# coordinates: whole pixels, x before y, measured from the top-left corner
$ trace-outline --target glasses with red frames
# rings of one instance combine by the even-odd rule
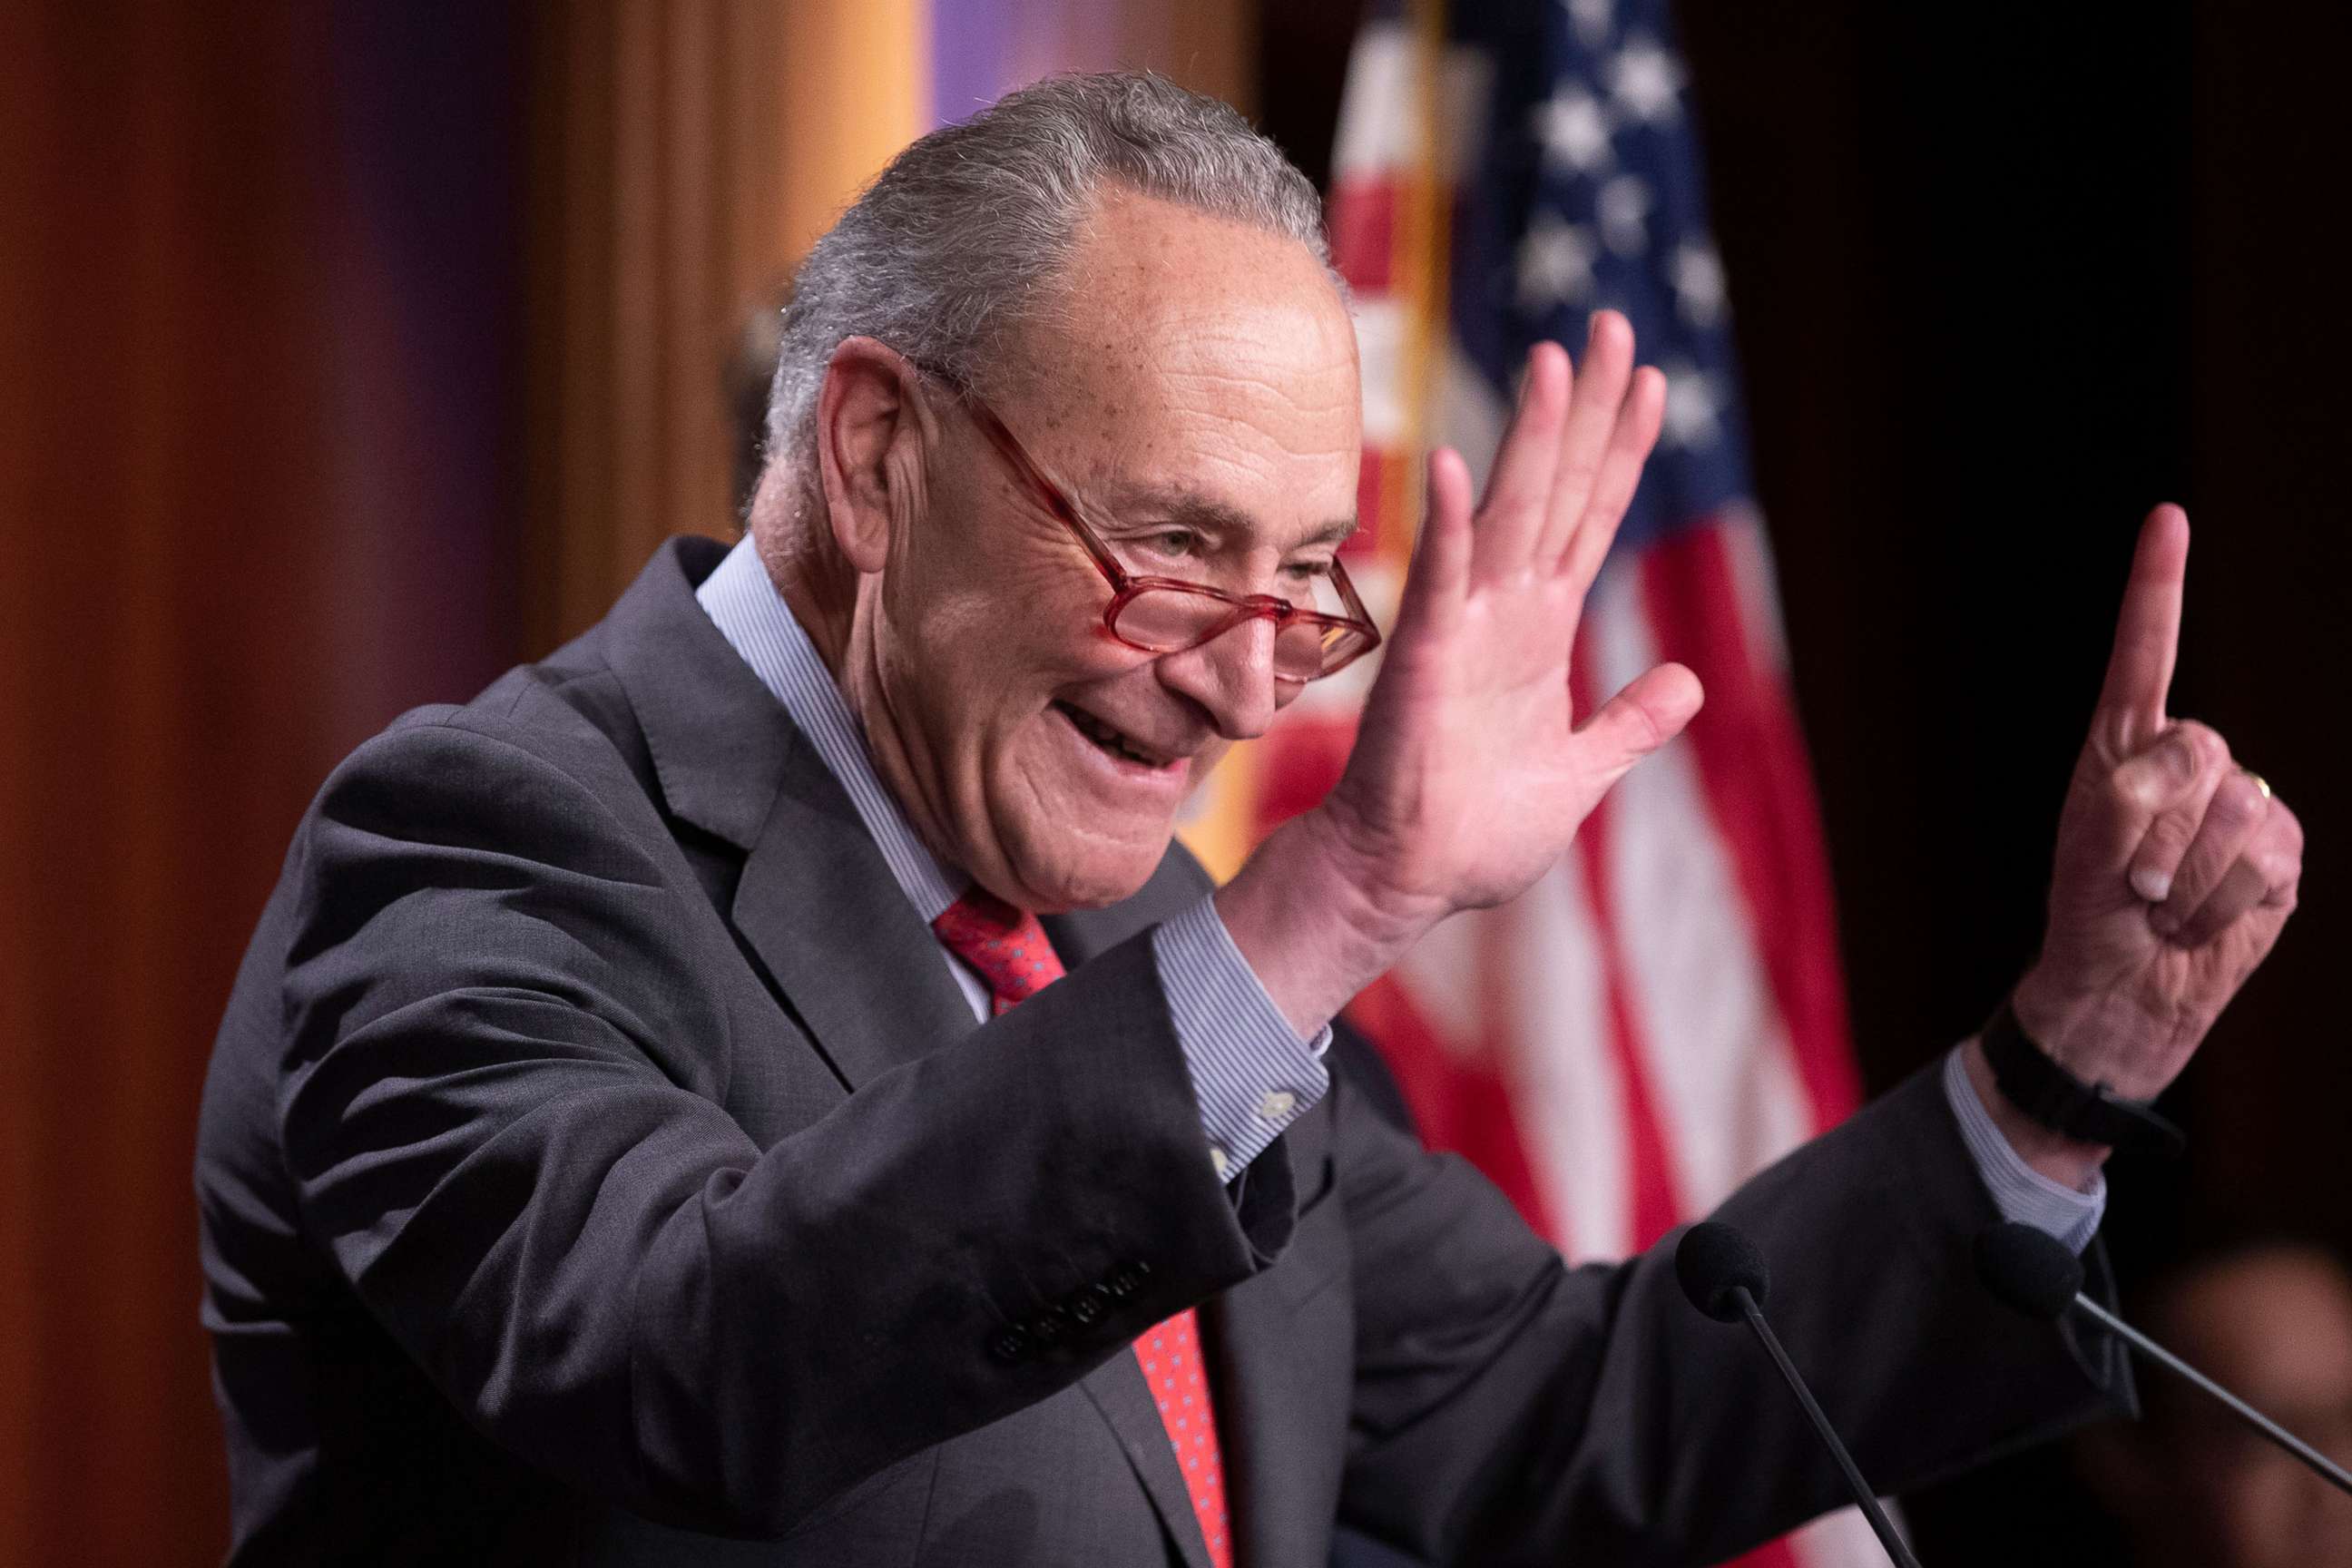
[[[931,367],[918,366],[958,397],[979,428],[1041,505],[1070,530],[1114,592],[1101,621],[1115,640],[1139,651],[1160,654],[1195,648],[1251,620],[1262,618],[1274,622],[1274,672],[1276,679],[1297,686],[1335,673],[1378,646],[1381,637],[1339,562],[1333,560],[1328,579],[1346,613],[1328,615],[1270,595],[1235,595],[1208,584],[1174,577],[1134,575],[1125,569],[1065,490],[1047,475],[988,405],[956,378]]]

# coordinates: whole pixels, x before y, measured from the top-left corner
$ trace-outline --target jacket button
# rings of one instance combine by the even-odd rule
[[[1123,1300],[1133,1296],[1140,1286],[1141,1271],[1138,1265],[1124,1265],[1118,1268],[1106,1282],[1106,1289],[1114,1299]]]
[[[1037,1314],[1030,1324],[1031,1331],[1040,1344],[1049,1345],[1060,1339],[1070,1324],[1070,1314],[1059,1307],[1052,1307]]]
[[[1022,1329],[1016,1326],[1003,1331],[992,1339],[988,1347],[990,1353],[997,1360],[1009,1363],[1024,1359],[1030,1347],[1030,1336]]]
[[[1110,1290],[1097,1284],[1088,1288],[1075,1297],[1069,1305],[1070,1315],[1080,1326],[1091,1326],[1104,1317],[1113,1299]]]

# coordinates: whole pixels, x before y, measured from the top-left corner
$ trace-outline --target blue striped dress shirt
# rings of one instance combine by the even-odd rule
[[[2006,1220],[2032,1225],[2056,1237],[2079,1254],[2087,1246],[2103,1219],[2106,1190],[2104,1174],[2095,1174],[2088,1191],[2071,1189],[2036,1172],[2014,1151],[1988,1113],[1964,1068],[1961,1046],[1948,1054],[1942,1068],[1942,1086],[1957,1118],[1963,1139],[2000,1212]]]

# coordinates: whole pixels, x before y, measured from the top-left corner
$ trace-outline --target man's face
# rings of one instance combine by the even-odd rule
[[[2352,1280],[2327,1255],[2308,1249],[2277,1247],[2209,1270],[2179,1287],[2159,1315],[2166,1343],[2340,1463],[2352,1463]],[[2172,1490],[2189,1517],[2182,1539],[2200,1566],[2233,1568],[2352,1568],[2352,1498],[2348,1500],[2200,1397],[2168,1388],[2150,1407],[2168,1440],[2173,1464]]]
[[[2143,1419],[2093,1426],[2076,1440],[2089,1480],[2134,1540],[2134,1561],[2160,1568],[2352,1568],[2352,1501],[2237,1422],[2217,1404],[2173,1381],[2150,1377],[2142,1381]],[[2170,1281],[2146,1304],[2146,1323],[2153,1336],[2340,1464],[2352,1464],[2352,1275],[2324,1250],[2286,1243],[2225,1256]]]
[[[1297,689],[1273,679],[1271,624],[1255,620],[1197,649],[1155,656],[1123,647],[1101,625],[1111,590],[1063,524],[1037,504],[952,396],[925,383],[933,424],[921,496],[883,572],[862,582],[856,615],[870,625],[871,690],[851,683],[884,774],[927,839],[992,891],[1033,910],[1099,906],[1135,892],[1165,853],[1181,801],[1233,741],[1256,734]],[[1207,580],[1232,592],[1297,595],[1302,574],[1324,568],[1355,508],[1360,401],[1351,325],[1318,263],[1297,243],[1145,197],[1110,196],[1087,226],[1068,281],[1066,310],[1027,331],[996,380],[992,404],[1037,461],[1065,485],[1130,571]]]

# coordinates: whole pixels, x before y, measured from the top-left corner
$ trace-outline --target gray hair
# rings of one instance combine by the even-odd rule
[[[803,509],[815,495],[814,430],[816,399],[834,352],[845,338],[867,335],[970,386],[985,386],[988,363],[1011,330],[1052,310],[1081,226],[1106,185],[1159,198],[1297,240],[1330,269],[1320,201],[1310,182],[1232,107],[1147,73],[1057,75],[1006,96],[965,122],[931,132],[902,151],[814,247],[797,275],[784,323],[767,418],[768,458],[793,463]]]

